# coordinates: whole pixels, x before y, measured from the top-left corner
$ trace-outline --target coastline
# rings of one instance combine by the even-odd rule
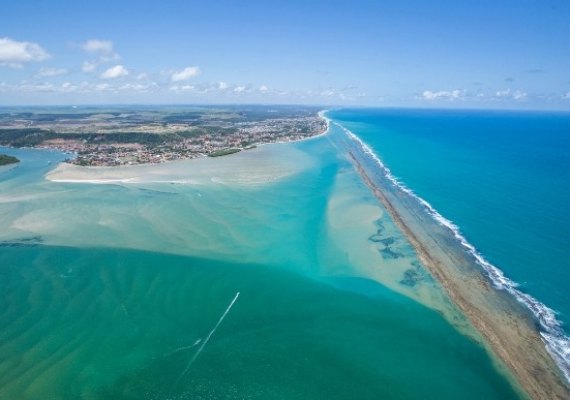
[[[204,157],[171,161],[153,164],[143,164],[116,166],[81,166],[64,162],[60,163],[46,174],[45,179],[53,182],[64,183],[105,184],[138,184],[161,183],[193,185],[202,185],[221,184],[247,186],[262,185],[277,181],[300,172],[311,166],[313,162],[311,158],[295,148],[278,146],[267,146],[267,145],[221,157]]]
[[[392,218],[416,250],[420,259],[440,283],[451,299],[467,317],[473,326],[485,339],[489,348],[508,369],[521,388],[533,399],[570,399],[570,390],[565,381],[561,367],[555,360],[555,356],[545,345],[547,332],[541,331],[537,324],[544,324],[543,318],[550,317],[541,315],[540,321],[508,290],[498,290],[496,283],[491,281],[488,274],[494,273],[496,278],[509,282],[499,270],[489,270],[480,264],[484,259],[474,251],[466,241],[462,243],[460,234],[452,229],[453,225],[448,220],[447,224],[434,218],[434,210],[410,191],[400,186],[378,160],[374,160],[370,149],[349,131],[337,124],[344,132],[331,139],[348,152],[348,156],[363,180],[388,211]]]
[[[71,131],[69,126],[62,127],[57,118],[55,123],[40,125],[33,135],[17,123],[0,125],[0,141],[4,146],[52,149],[72,154],[69,163],[84,166],[114,166],[148,164],[158,164],[168,161],[184,160],[219,155],[244,150],[264,144],[294,142],[320,136],[328,130],[328,123],[322,112],[318,113],[315,109],[310,115],[285,114],[277,117],[255,118],[229,122],[222,118],[210,120],[207,125],[179,124],[172,123],[167,120],[159,125],[154,121],[143,121],[130,130],[124,127],[125,121],[106,122],[94,127],[83,118],[70,125],[78,131]]]
[[[219,174],[233,177],[229,180],[236,182],[234,175],[240,169],[240,163],[244,173],[248,171],[256,176],[259,174],[255,165],[261,158],[261,167],[273,170],[273,174],[267,175],[263,180],[253,179],[253,183],[264,183],[282,178],[307,166],[307,160],[298,168],[280,158],[278,149],[271,146],[276,144],[295,143],[320,138],[329,133],[330,129],[330,119],[323,115],[328,110],[322,110],[317,114],[326,122],[326,129],[319,134],[293,141],[279,141],[268,143],[261,143],[250,149],[214,158],[206,156],[176,160],[163,161],[158,163],[148,163],[128,165],[106,166],[81,166],[67,162],[60,163],[57,167],[46,174],[46,179],[54,182],[67,183],[116,184],[163,182],[177,184],[204,184],[207,174],[206,169],[212,170],[212,175]],[[169,171],[170,167],[185,166],[188,162],[192,163],[193,170],[176,173]],[[276,163],[272,162],[271,157],[279,161]],[[300,154],[295,154],[298,158]]]
[[[296,139],[284,141],[278,141],[266,143],[259,143],[255,144],[256,147],[274,144],[293,143],[298,143],[306,141],[312,140],[323,137],[329,133],[331,124],[331,120],[325,116],[326,111],[327,112],[331,110],[326,109],[320,111],[317,113],[318,117],[324,120],[326,125],[326,129],[322,132],[314,135],[305,137],[300,139]],[[243,149],[246,150],[248,149]]]

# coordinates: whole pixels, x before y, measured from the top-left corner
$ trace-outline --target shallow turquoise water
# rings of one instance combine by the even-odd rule
[[[0,173],[0,399],[248,399],[416,399],[505,399],[518,397],[479,344],[460,333],[439,312],[423,304],[425,291],[437,297],[437,288],[422,269],[409,246],[347,162],[324,138],[293,145],[315,159],[313,166],[281,181],[261,186],[147,184],[143,185],[94,185],[53,183],[43,177],[64,155],[32,150],[5,150],[24,160],[17,168]],[[411,268],[422,278],[411,283],[404,279]]]
[[[315,398],[434,398],[514,398],[506,382],[495,372],[483,350],[457,332],[436,313],[379,286],[371,297],[338,290],[313,280],[265,266],[230,264],[216,261],[126,250],[78,249],[46,246],[42,247],[9,249],[2,251],[1,289],[2,355],[1,374],[2,398],[91,398],[95,399],[190,398],[274,398],[278,399]],[[192,345],[205,338],[237,292],[241,294],[228,315],[193,365],[182,375],[196,350]]]
[[[546,113],[416,110],[348,110],[334,111],[330,115],[362,138],[381,158],[396,177],[428,202],[445,217],[456,223],[467,238],[490,261],[501,269],[525,291],[559,312],[559,319],[568,324],[570,320],[570,214],[567,209],[570,199],[570,114]]]

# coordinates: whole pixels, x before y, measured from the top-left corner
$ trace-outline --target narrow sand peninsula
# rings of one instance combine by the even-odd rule
[[[46,175],[47,179],[56,182],[105,184],[169,183],[174,184],[191,184],[200,185],[215,184],[258,185],[273,182],[298,173],[309,167],[313,162],[310,156],[291,146],[264,145],[253,149],[221,157],[211,158],[207,157],[195,159],[167,162],[159,164],[143,164],[128,166],[98,167],[85,167],[64,163],[60,164]]]
[[[346,134],[340,132],[330,137],[342,150],[347,152],[362,178],[389,212],[395,222],[408,238],[423,263],[439,281],[452,299],[486,340],[487,345],[512,373],[512,377],[517,380],[521,388],[533,399],[570,399],[570,390],[566,384],[562,373],[546,349],[534,318],[515,298],[505,291],[495,289],[491,282],[473,258],[457,241],[450,230],[435,221],[432,215],[408,193],[395,186],[362,146]]]

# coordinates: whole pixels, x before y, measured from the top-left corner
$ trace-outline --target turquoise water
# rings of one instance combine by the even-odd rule
[[[438,212],[458,225],[464,235],[486,259],[503,271],[508,278],[518,283],[521,291],[531,295],[556,311],[558,320],[567,325],[570,321],[570,214],[567,210],[570,196],[570,115],[559,113],[535,113],[486,111],[390,110],[347,110],[332,111],[329,115],[356,134],[369,145],[398,179],[433,206]]]
[[[291,157],[290,148],[311,159],[301,171],[265,184],[175,184],[171,183],[111,184],[57,183],[44,178],[66,155],[48,151],[1,149],[22,159],[18,167],[0,172],[0,399],[369,399],[457,399],[500,399],[519,398],[484,348],[466,332],[468,328],[419,262],[413,250],[346,160],[325,138],[281,146],[271,157]],[[191,161],[179,168],[192,168]]]

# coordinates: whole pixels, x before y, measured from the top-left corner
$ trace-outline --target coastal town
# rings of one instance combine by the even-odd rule
[[[0,145],[56,149],[70,154],[69,163],[85,166],[111,166],[153,163],[209,156],[213,157],[226,155],[253,148],[258,145],[279,142],[298,141],[324,133],[327,128],[327,121],[317,114],[317,109],[282,109],[273,107],[269,109],[256,109],[252,112],[232,109],[228,110],[207,108],[195,110],[190,113],[181,111],[150,114],[136,110],[128,110],[113,114],[90,109],[88,113],[74,114],[53,112],[47,116],[41,113],[0,114]]]

